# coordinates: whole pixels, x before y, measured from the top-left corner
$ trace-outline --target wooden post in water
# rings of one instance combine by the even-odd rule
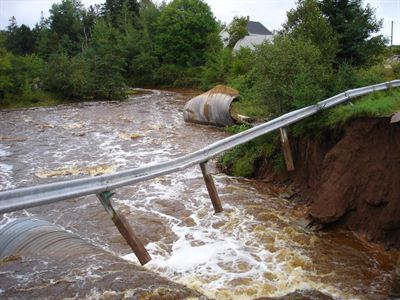
[[[151,257],[145,248],[143,244],[136,235],[133,230],[128,221],[124,216],[119,214],[113,207],[111,202],[111,198],[114,193],[108,192],[104,192],[96,195],[104,207],[111,217],[113,222],[132,250],[137,257],[140,263],[143,265],[150,261]]]
[[[207,189],[212,202],[212,203],[215,213],[218,213],[223,211],[222,205],[215,186],[214,181],[211,174],[208,171],[207,166],[207,162],[202,162],[204,163],[200,163],[200,166]]]
[[[290,145],[285,128],[280,128],[280,132],[282,148],[284,156],[286,166],[288,171],[292,171],[295,169],[293,161],[291,149]]]

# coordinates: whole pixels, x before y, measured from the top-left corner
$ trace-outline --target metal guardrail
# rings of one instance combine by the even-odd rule
[[[347,91],[322,101],[316,104],[287,113],[279,117],[245,131],[218,141],[207,146],[201,149],[172,160],[156,164],[149,164],[138,168],[128,169],[105,175],[72,180],[4,191],[0,192],[0,214],[56,202],[72,198],[93,194],[100,194],[107,191],[111,191],[120,187],[133,184],[182,170],[195,165],[205,163],[213,157],[238,145],[243,144],[253,139],[280,128],[285,127],[317,113],[322,110],[329,108],[344,102],[352,98],[361,96],[370,93],[400,86],[400,80],[395,80]]]

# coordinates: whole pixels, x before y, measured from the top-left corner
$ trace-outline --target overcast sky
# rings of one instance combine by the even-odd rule
[[[286,11],[295,6],[295,0],[205,0],[211,7],[213,12],[217,19],[227,23],[236,15],[243,16],[249,16],[252,21],[259,21],[265,25],[269,30],[280,29],[282,23],[284,23],[286,18]],[[0,0],[0,28],[3,29],[9,24],[8,20],[13,16],[15,16],[19,25],[25,24],[31,27],[35,25],[40,18],[42,10],[46,18],[48,15],[48,11],[52,3],[61,1],[53,0]],[[378,18],[383,18],[383,28],[381,33],[388,37],[390,36],[391,26],[391,22],[394,21],[394,44],[400,44],[400,0],[364,0],[364,3],[370,3],[376,10],[376,14]],[[86,6],[103,3],[105,0],[80,0]]]

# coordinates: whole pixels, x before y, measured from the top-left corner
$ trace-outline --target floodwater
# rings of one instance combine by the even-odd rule
[[[124,213],[154,259],[144,267],[172,280],[197,290],[211,298],[224,299],[250,299],[262,296],[279,296],[301,289],[315,289],[339,299],[380,299],[387,295],[391,283],[394,255],[380,247],[361,242],[349,233],[315,233],[304,230],[302,223],[307,208],[284,198],[285,191],[259,181],[230,177],[218,172],[214,161],[210,165],[225,211],[219,214],[214,214],[200,170],[196,167],[117,190],[113,200],[118,210]],[[195,93],[149,90],[142,94],[136,95],[123,102],[92,102],[46,108],[0,111],[0,190],[51,182],[82,176],[92,176],[125,168],[168,160],[201,148],[228,135],[222,129],[184,123],[182,113],[184,103]],[[0,227],[20,216],[36,216],[61,226],[103,249],[136,264],[137,260],[123,240],[95,196],[89,196],[0,216]]]

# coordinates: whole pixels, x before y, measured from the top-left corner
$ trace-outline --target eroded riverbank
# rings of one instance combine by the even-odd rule
[[[304,206],[285,199],[285,192],[261,182],[216,174],[215,179],[225,211],[219,215],[214,214],[199,168],[191,168],[184,171],[118,190],[114,198],[119,210],[125,214],[145,244],[153,259],[146,268],[199,291],[210,297],[221,299],[250,299],[255,297],[284,295],[298,289],[315,289],[338,298],[353,298],[370,299],[385,298],[390,287],[394,256],[380,247],[364,244],[348,233],[314,233],[305,231],[300,221],[307,210]],[[151,94],[133,96],[126,102],[96,102],[26,110],[0,111],[0,135],[10,137],[0,140],[0,188],[5,189],[55,181],[72,176],[94,175],[100,172],[164,161],[201,148],[227,135],[224,131],[216,128],[183,123],[182,111],[184,103],[193,95],[164,91],[152,91]],[[64,227],[105,250],[137,264],[136,260],[98,201],[93,195],[1,216],[0,224],[4,225],[10,219],[24,215],[34,215]],[[0,276],[14,276],[15,284],[34,279],[27,272],[8,274],[1,272]]]

